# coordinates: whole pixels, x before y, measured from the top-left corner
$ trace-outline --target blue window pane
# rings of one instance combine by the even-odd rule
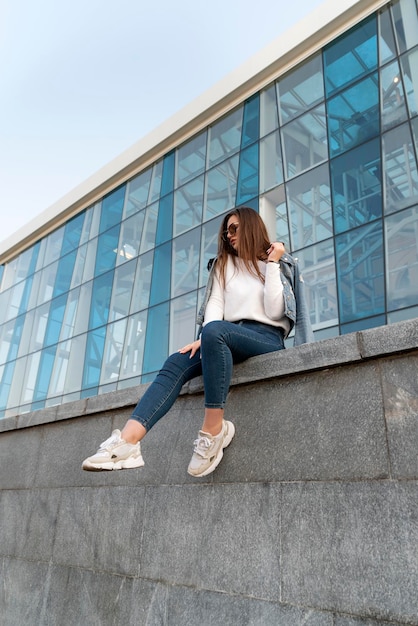
[[[173,273],[171,298],[173,298],[187,292],[197,289],[198,282],[199,257],[201,228],[197,228],[173,240]]]
[[[328,144],[326,122],[325,106],[321,105],[307,114],[301,116],[288,124],[282,128],[282,142],[285,166],[284,167],[286,178],[290,178],[324,161],[328,158]]]
[[[334,240],[331,238],[297,252],[297,255],[303,274],[306,287],[306,299],[311,322],[315,330],[332,327],[338,325],[338,308],[336,282],[336,275],[334,249]]]
[[[277,85],[279,98],[280,118],[282,125],[304,113],[309,109],[319,104],[324,98],[324,89],[322,63],[321,55],[316,55],[308,61],[299,66],[291,71],[278,81]]]
[[[134,283],[134,279],[137,262],[135,259],[117,268],[115,272],[113,284],[112,295],[109,317],[109,322],[116,321],[121,318],[127,316],[129,312],[132,292]]]
[[[247,203],[252,198],[258,195],[259,187],[259,148],[257,143],[248,148],[241,151],[240,154],[236,204],[239,205]]]
[[[206,160],[207,131],[198,135],[178,148],[176,152],[176,187],[182,185],[193,178],[204,172]]]
[[[41,267],[45,267],[60,257],[63,242],[65,227],[63,226],[50,234],[41,241],[37,270]]]
[[[392,12],[395,29],[395,34],[398,46],[399,52],[402,53],[418,44],[418,21],[417,8],[415,0],[400,0],[393,2],[392,8]]]
[[[278,111],[276,90],[276,86],[274,84],[260,93],[260,136],[262,137],[278,129]]]
[[[144,209],[147,204],[149,192],[152,170],[152,168],[149,168],[130,181],[128,185],[126,207],[125,205],[124,217],[128,217]]]
[[[373,74],[328,101],[327,105],[328,115],[328,125],[330,152],[332,157],[379,134],[379,95],[377,74]]]
[[[154,248],[156,235],[158,214],[158,204],[153,204],[145,209],[145,217],[141,241],[140,252],[141,254],[145,252]]]
[[[122,222],[116,264],[119,265],[128,262],[138,255],[139,251],[145,218],[145,211],[136,214]]]
[[[410,53],[403,55],[400,60],[401,62],[402,76],[406,93],[409,113],[411,117],[418,114],[418,48]]]
[[[94,280],[91,298],[91,302],[89,320],[89,329],[106,324],[108,320],[114,272],[113,271],[99,277]]]
[[[287,183],[287,193],[292,231],[292,249],[296,250],[321,240],[332,237],[333,233],[330,183],[328,165],[323,165]]]
[[[396,56],[396,47],[389,7],[385,7],[378,16],[379,36],[379,59],[380,65],[382,65]]]
[[[5,267],[4,265],[0,265],[0,291],[2,288],[2,282],[4,271],[4,267]]]
[[[174,188],[174,181],[175,159],[175,155],[174,151],[165,155],[163,161],[163,165],[161,187],[161,196],[165,195],[172,192]]]
[[[44,346],[48,346],[58,342],[59,340],[61,329],[67,301],[68,293],[67,293],[55,299],[51,302],[49,312],[48,319],[44,341]]]
[[[260,200],[260,212],[267,226],[271,237],[276,241],[283,241],[288,250],[292,249],[290,242],[289,227],[290,221],[288,217],[285,190],[284,185],[280,185],[265,195]]]
[[[122,218],[122,213],[124,204],[126,185],[123,185],[108,195],[103,198],[101,206],[101,211],[99,233],[102,233],[120,222]]]
[[[380,143],[377,139],[331,160],[331,183],[333,199],[334,219],[335,232],[339,233],[368,222],[381,216],[382,212],[382,201],[380,155]]]
[[[385,309],[384,265],[383,252],[383,236],[381,220],[336,237],[337,280],[339,297],[340,322],[344,323],[383,313]]]
[[[167,302],[159,306],[149,309],[144,352],[143,371],[144,374],[157,371],[160,369],[168,355],[169,321],[169,303]]]
[[[222,163],[208,172],[206,176],[206,186],[205,191],[206,195],[205,202],[205,212],[204,219],[208,220],[227,211],[235,206],[238,170],[238,155],[235,156]]]
[[[84,389],[92,388],[99,384],[105,341],[106,328],[102,327],[88,333],[86,347],[82,385]]]
[[[260,101],[259,94],[257,94],[246,102],[244,106],[243,122],[241,142],[241,148],[245,147],[259,139],[260,117]]]
[[[163,197],[162,197],[159,203],[156,237],[156,246],[167,241],[172,238],[173,220],[173,210],[174,194],[172,193]]]
[[[241,143],[241,134],[243,111],[243,107],[240,107],[213,125],[209,130],[209,165],[210,167],[224,160],[229,156],[239,150]]]
[[[54,363],[56,350],[57,346],[56,345],[42,351],[37,375],[35,388],[33,394],[33,400],[38,401],[46,398],[47,396]]]
[[[73,250],[72,252],[61,258],[59,262],[55,279],[55,283],[52,298],[66,292],[70,289],[74,267],[77,256],[77,250]]]
[[[83,226],[86,212],[84,211],[73,218],[67,223],[65,227],[62,247],[61,251],[61,255],[64,255],[78,247],[83,229]]]
[[[155,249],[154,255],[154,259],[150,297],[150,306],[154,305],[169,299],[170,295],[171,269],[171,265],[172,243],[170,242]]]
[[[417,245],[418,239],[418,205],[385,219],[386,255],[387,290],[387,310],[397,310],[405,307],[418,305],[418,249]]]
[[[16,320],[5,325],[4,332],[2,332],[2,343],[0,352],[1,354],[1,362],[12,361],[17,357],[24,326],[25,322],[25,315],[20,315]]]
[[[163,166],[163,159],[153,165],[150,184],[150,188],[148,200],[148,204],[154,202],[160,197],[161,189],[162,176]]]
[[[196,333],[196,310],[197,292],[195,291],[171,300],[170,327],[171,325],[169,353],[172,353],[187,344],[194,341]]]
[[[117,226],[101,234],[98,239],[94,275],[97,276],[102,273],[114,268],[119,248],[119,239],[120,223]]]
[[[412,139],[409,124],[404,124],[383,135],[383,166],[385,185],[385,212],[390,213],[407,207],[418,202],[418,178],[417,163]]]
[[[204,176],[200,176],[176,190],[174,198],[174,235],[177,235],[191,228],[200,224],[202,220],[203,197],[204,185]]]
[[[376,17],[372,16],[353,28],[326,47],[323,54],[326,93],[329,97],[338,90],[364,76],[377,68],[377,32]]]
[[[280,133],[277,130],[260,141],[260,193],[268,190],[282,183],[284,178],[283,173],[283,163],[280,136]]]
[[[150,293],[153,265],[153,260],[154,254],[152,250],[138,258],[136,271],[132,286],[133,291],[130,308],[130,313],[134,313],[148,307]]]
[[[345,324],[341,326],[341,335],[364,330],[368,329],[382,326],[386,324],[386,315],[379,315],[381,316],[376,316],[365,319],[359,320],[351,323]]]
[[[0,369],[0,409],[3,410],[7,408],[7,405],[15,367],[16,360],[8,363]]]
[[[381,122],[383,131],[397,125],[402,122],[407,120],[407,116],[406,103],[401,74],[398,61],[394,61],[380,70],[381,115]]]

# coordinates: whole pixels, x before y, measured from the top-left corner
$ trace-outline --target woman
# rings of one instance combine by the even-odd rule
[[[84,470],[93,471],[134,468],[144,465],[139,443],[153,425],[168,412],[178,396],[183,385],[191,379],[203,374],[205,409],[202,428],[194,444],[194,451],[187,472],[198,478],[212,473],[222,459],[224,448],[229,445],[236,431],[232,422],[224,420],[224,408],[229,389],[233,365],[250,357],[283,349],[285,339],[292,328],[300,335],[298,327],[302,325],[303,339],[294,343],[309,341],[312,337],[302,299],[301,282],[294,259],[285,253],[284,243],[278,242],[270,243],[265,225],[257,212],[250,208],[242,207],[235,209],[224,217],[218,239],[218,255],[211,267],[205,296],[199,318],[201,329],[198,339],[182,348],[168,358],[154,381],[144,394],[122,431],[115,430],[109,439],[102,443],[96,454],[86,459],[82,466]],[[303,315],[299,320],[299,298]]]

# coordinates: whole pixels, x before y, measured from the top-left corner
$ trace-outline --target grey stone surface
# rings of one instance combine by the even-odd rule
[[[51,423],[51,422],[55,421],[58,407],[54,405],[53,407],[49,407],[35,411],[23,414],[18,416],[17,423],[18,428],[25,428],[38,425]]]
[[[0,439],[0,489],[26,488],[35,487],[37,478],[39,457],[41,453],[42,436],[40,429],[30,428],[23,431],[9,431],[1,434]]]
[[[398,621],[402,623],[418,624],[418,488],[417,482],[394,483],[382,481],[367,483],[344,483],[284,485],[281,512],[281,555],[282,601],[366,617]]]
[[[314,480],[376,478],[388,476],[389,469],[384,419],[378,368],[373,362],[356,367],[347,367],[312,373],[306,376],[290,377],[244,387],[232,390],[226,409],[236,425],[236,436],[215,476],[215,480],[226,481],[281,480]]]
[[[371,619],[365,619],[350,617],[336,617],[334,626],[398,626],[401,624],[407,624],[407,622],[402,622],[397,621],[396,623],[392,621],[378,621]]]
[[[382,362],[381,366],[382,378],[382,386],[388,434],[392,475],[395,478],[418,478],[418,356],[410,355],[407,357],[400,357]]]
[[[216,591],[247,595],[261,599],[279,600],[280,567],[279,562],[279,486],[268,485],[203,485],[179,486],[148,488],[143,534],[140,575],[146,578]]]
[[[418,347],[418,318],[389,325],[359,332],[358,337],[362,357],[367,358],[398,353],[415,349]]]

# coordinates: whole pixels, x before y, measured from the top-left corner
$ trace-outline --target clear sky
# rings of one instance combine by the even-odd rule
[[[66,0],[0,0],[0,242],[12,234],[188,103],[263,48],[321,4],[323,0],[215,0],[206,3],[196,0]]]

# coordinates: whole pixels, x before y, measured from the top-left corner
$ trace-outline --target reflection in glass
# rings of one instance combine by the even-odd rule
[[[134,377],[140,375],[142,371],[144,346],[147,324],[148,311],[147,310],[135,314],[128,319],[126,338],[124,342],[122,356],[120,371],[120,378],[125,379]]]
[[[335,232],[341,232],[368,222],[382,215],[382,197],[380,175],[380,142],[376,139],[344,154],[331,161],[331,183],[333,199],[334,221]]]
[[[152,167],[141,173],[129,182],[127,189],[127,198],[124,211],[124,218],[128,217],[144,209],[147,204],[152,171]]]
[[[242,106],[231,113],[209,128],[209,167],[213,166],[239,150],[241,143],[241,131],[243,112]]]
[[[58,396],[64,393],[66,377],[72,344],[74,340],[69,340],[58,344],[56,351],[54,365],[49,385],[48,396]]]
[[[418,201],[418,181],[417,164],[409,124],[405,124],[383,135],[383,154],[384,170],[385,192],[385,212],[390,213],[406,207]]]
[[[402,73],[407,99],[409,113],[411,117],[418,114],[418,49],[416,49],[411,52],[402,56],[400,60],[401,62]]]
[[[280,134],[278,131],[262,139],[260,143],[260,194],[282,183],[283,181],[283,164],[280,138]]]
[[[241,142],[241,149],[255,142],[259,139],[260,115],[260,100],[258,92],[248,100],[244,105],[244,109]]]
[[[154,255],[153,251],[151,251],[139,257],[135,276],[132,287],[133,289],[130,309],[130,313],[134,313],[144,308],[148,307],[150,291]]]
[[[204,176],[200,176],[176,190],[174,196],[174,235],[177,235],[200,224],[202,219],[204,180]]]
[[[196,306],[197,292],[194,291],[171,301],[170,308],[171,308],[170,319],[170,341],[169,352],[170,354],[189,343],[193,342],[196,336]]]
[[[349,88],[327,102],[329,140],[331,157],[341,152],[349,149],[379,134],[379,102],[378,79],[377,74],[373,74],[362,81]]]
[[[170,298],[171,257],[172,253],[172,243],[171,241],[155,249],[154,254],[154,258],[150,296],[150,306],[158,304]]]
[[[127,323],[127,317],[115,323],[108,324],[106,331],[106,337],[102,365],[100,380],[101,385],[112,382],[116,382],[118,379],[122,356],[122,352],[125,339],[125,334]]]
[[[158,306],[148,309],[148,316],[147,329],[145,341],[143,369],[143,373],[147,374],[158,371],[168,355],[169,314],[169,301]]]
[[[129,314],[130,305],[136,267],[137,263],[135,259],[120,267],[115,270],[110,308],[109,313],[109,322],[115,321]]]
[[[119,244],[117,250],[117,265],[127,262],[136,257],[139,251],[140,244],[143,231],[143,227],[145,219],[145,211],[136,214],[122,222],[119,240]]]
[[[379,26],[379,57],[380,65],[382,65],[396,56],[396,47],[389,7],[385,7],[378,16]]]
[[[95,387],[99,384],[101,367],[102,365],[106,331],[106,327],[102,327],[89,332],[87,336],[84,364],[82,387],[83,390]]]
[[[415,0],[398,0],[392,3],[392,11],[395,28],[395,34],[400,54],[418,44],[418,21],[417,8]]]
[[[288,121],[304,113],[309,109],[319,104],[324,98],[324,88],[322,68],[322,56],[318,54],[291,71],[277,82],[279,99],[280,117],[282,126]]]
[[[285,175],[288,179],[300,173],[305,170],[318,164],[328,158],[327,133],[325,111],[325,107],[321,105],[309,113],[303,115],[294,121],[282,128],[282,135],[284,159],[285,166],[284,167]]]
[[[387,271],[387,310],[395,310],[409,306],[418,305],[418,205],[385,219],[385,231],[387,255],[386,259]]]
[[[98,239],[96,259],[94,275],[97,276],[102,273],[114,268],[118,253],[118,249],[120,227],[120,223],[100,235]]]
[[[124,202],[126,188],[126,184],[122,186],[104,197],[101,203],[101,211],[99,233],[102,233],[110,228],[120,224]]]
[[[239,157],[236,155],[207,172],[206,176],[205,203],[204,219],[207,220],[217,215],[224,213],[235,206]]]
[[[190,140],[178,148],[176,152],[176,187],[180,186],[204,172],[206,159],[206,153],[207,133],[205,131]]]
[[[405,103],[405,98],[399,65],[396,60],[380,70],[381,113],[381,121],[382,131],[387,130],[392,127],[399,124],[407,119],[407,113]]]
[[[337,276],[339,299],[340,322],[345,323],[384,312],[385,298],[384,285],[383,237],[381,220],[336,237]]]
[[[324,165],[308,172],[289,182],[287,186],[287,193],[292,232],[292,250],[299,249],[326,238],[331,237],[333,233],[332,218],[331,195],[328,167]]]
[[[158,204],[154,204],[146,208],[145,215],[145,220],[143,228],[142,235],[140,250],[141,254],[153,248],[155,244],[156,231],[157,225],[158,208]]]
[[[216,257],[218,248],[218,234],[221,222],[221,217],[204,224],[202,228],[201,248],[200,257],[199,287],[205,286],[207,281],[208,273],[208,269],[207,267],[210,260]]]
[[[260,93],[260,137],[263,137],[278,128],[278,115],[276,91],[275,85],[274,84]]]
[[[338,323],[338,309],[336,283],[336,275],[334,253],[334,239],[328,239],[298,252],[297,256],[301,267],[306,288],[307,303],[311,321],[314,330],[318,330]]]
[[[290,222],[288,218],[284,184],[267,193],[260,198],[260,214],[266,226],[271,239],[275,241],[283,241],[288,250],[292,249],[289,232],[289,224]]]
[[[108,320],[114,271],[100,276],[93,281],[93,285],[91,297],[91,303],[89,319],[89,329],[95,328],[102,325],[106,324]]]
[[[345,33],[325,47],[323,55],[326,92],[328,96],[347,85],[364,76],[377,67],[377,33],[376,16],[373,15]]]
[[[236,206],[245,204],[258,195],[259,187],[259,153],[258,144],[254,144],[251,146],[241,151],[239,161],[239,170],[237,186]]]
[[[197,289],[198,283],[199,256],[200,248],[200,239],[201,229],[197,228],[173,240],[173,268],[172,277],[171,298],[176,297],[184,293]]]

